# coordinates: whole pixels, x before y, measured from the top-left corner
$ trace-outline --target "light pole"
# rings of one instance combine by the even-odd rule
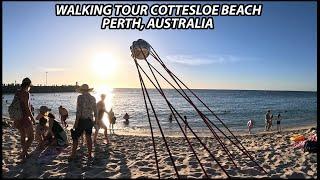
[[[46,87],[47,85],[47,76],[48,72],[46,72]]]

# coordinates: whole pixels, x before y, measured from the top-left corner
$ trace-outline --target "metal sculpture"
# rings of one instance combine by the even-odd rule
[[[221,139],[215,130],[219,132],[252,161],[263,172],[267,173],[254,159],[238,139],[218,116],[184,83],[167,67],[152,46],[147,42],[139,38],[136,42],[135,40],[130,48],[132,55],[131,55],[135,63],[137,70],[141,87],[150,128],[156,165],[157,168],[158,178],[160,178],[159,165],[154,137],[154,130],[152,126],[151,114],[152,113],[159,128],[161,136],[173,166],[177,178],[181,177],[180,176],[178,171],[168,143],[156,112],[145,84],[142,74],[147,78],[160,94],[166,102],[184,137],[187,142],[190,149],[197,160],[205,176],[208,178],[208,175],[199,158],[199,156],[196,152],[194,147],[190,140],[184,131],[181,124],[178,119],[187,127],[204,149],[208,152],[210,156],[218,165],[228,178],[230,178],[230,176],[214,155],[189,125],[168,99],[165,94],[155,74],[155,72],[159,75],[174,89],[192,106],[204,123],[223,150],[227,154],[228,158],[236,168],[238,168],[234,160],[234,157],[226,145]],[[218,127],[216,123],[213,122],[198,108],[187,94],[186,91],[192,94],[218,121],[226,130],[225,132]],[[150,55],[165,71],[173,81],[173,83],[171,82],[152,65],[149,57]],[[149,76],[139,63],[146,63],[151,73]],[[149,105],[151,108],[151,112],[149,110]]]

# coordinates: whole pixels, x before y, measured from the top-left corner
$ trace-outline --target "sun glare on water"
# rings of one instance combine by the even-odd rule
[[[113,92],[113,88],[111,88],[106,85],[99,85],[98,87],[97,85],[95,89],[94,87],[94,92],[93,94],[96,99],[96,102],[99,102],[101,99],[101,94],[105,94],[106,96],[105,100],[104,101],[106,108],[107,111],[109,112],[112,107]],[[108,115],[105,113],[103,117],[103,121],[106,126],[109,127],[109,122]]]

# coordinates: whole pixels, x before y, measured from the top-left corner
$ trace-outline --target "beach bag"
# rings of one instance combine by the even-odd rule
[[[14,97],[14,98],[8,109],[9,117],[14,120],[20,120],[22,117],[22,109],[21,107],[19,98],[17,94]]]
[[[317,151],[317,143],[318,142],[314,141],[307,140],[304,145],[304,152],[316,153]]]

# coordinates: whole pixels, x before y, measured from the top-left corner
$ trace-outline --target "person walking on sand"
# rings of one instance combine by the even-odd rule
[[[254,125],[254,122],[251,118],[247,123],[248,131],[250,135],[251,133],[251,129],[252,129]]]
[[[281,114],[279,113],[277,117],[277,131],[280,132],[281,132]]]
[[[106,143],[108,144],[109,142],[107,134],[107,127],[104,123],[103,121],[103,117],[105,112],[108,113],[106,110],[104,101],[106,97],[106,95],[105,94],[101,94],[101,99],[97,104],[97,109],[98,117],[95,122],[95,126],[94,126],[96,130],[94,134],[94,144],[96,144],[97,137],[99,129],[102,128],[104,129],[104,134]]]
[[[83,133],[84,131],[86,135],[86,143],[88,150],[88,158],[92,158],[92,137],[91,139],[93,124],[94,126],[94,120],[98,119],[97,118],[97,110],[96,101],[95,97],[90,94],[90,92],[94,89],[89,87],[87,84],[83,84],[76,90],[82,94],[77,97],[76,119],[73,128],[75,129],[71,131],[72,134],[73,144],[71,156],[69,158],[70,161],[74,159],[76,155],[76,151],[78,146],[79,138]]]
[[[265,116],[265,131],[269,131],[270,126],[271,112],[269,109]]]
[[[30,87],[32,86],[31,81],[29,78],[24,78],[20,87],[15,94],[14,99],[13,101],[18,100],[18,103],[21,111],[21,117],[18,119],[13,119],[14,121],[14,127],[19,131],[21,139],[21,145],[22,151],[19,157],[23,160],[24,160],[29,157],[28,150],[30,147],[34,139],[34,130],[33,125],[35,124],[35,120],[32,114],[30,107],[30,95],[29,90],[30,92]]]
[[[58,108],[61,121],[61,123],[66,129],[68,126],[66,122],[66,120],[68,117],[68,112],[66,108],[65,108],[61,105],[62,106],[58,106],[60,107]]]
[[[123,117],[125,120],[124,124],[127,125],[129,124],[129,118],[130,118],[127,112]]]

